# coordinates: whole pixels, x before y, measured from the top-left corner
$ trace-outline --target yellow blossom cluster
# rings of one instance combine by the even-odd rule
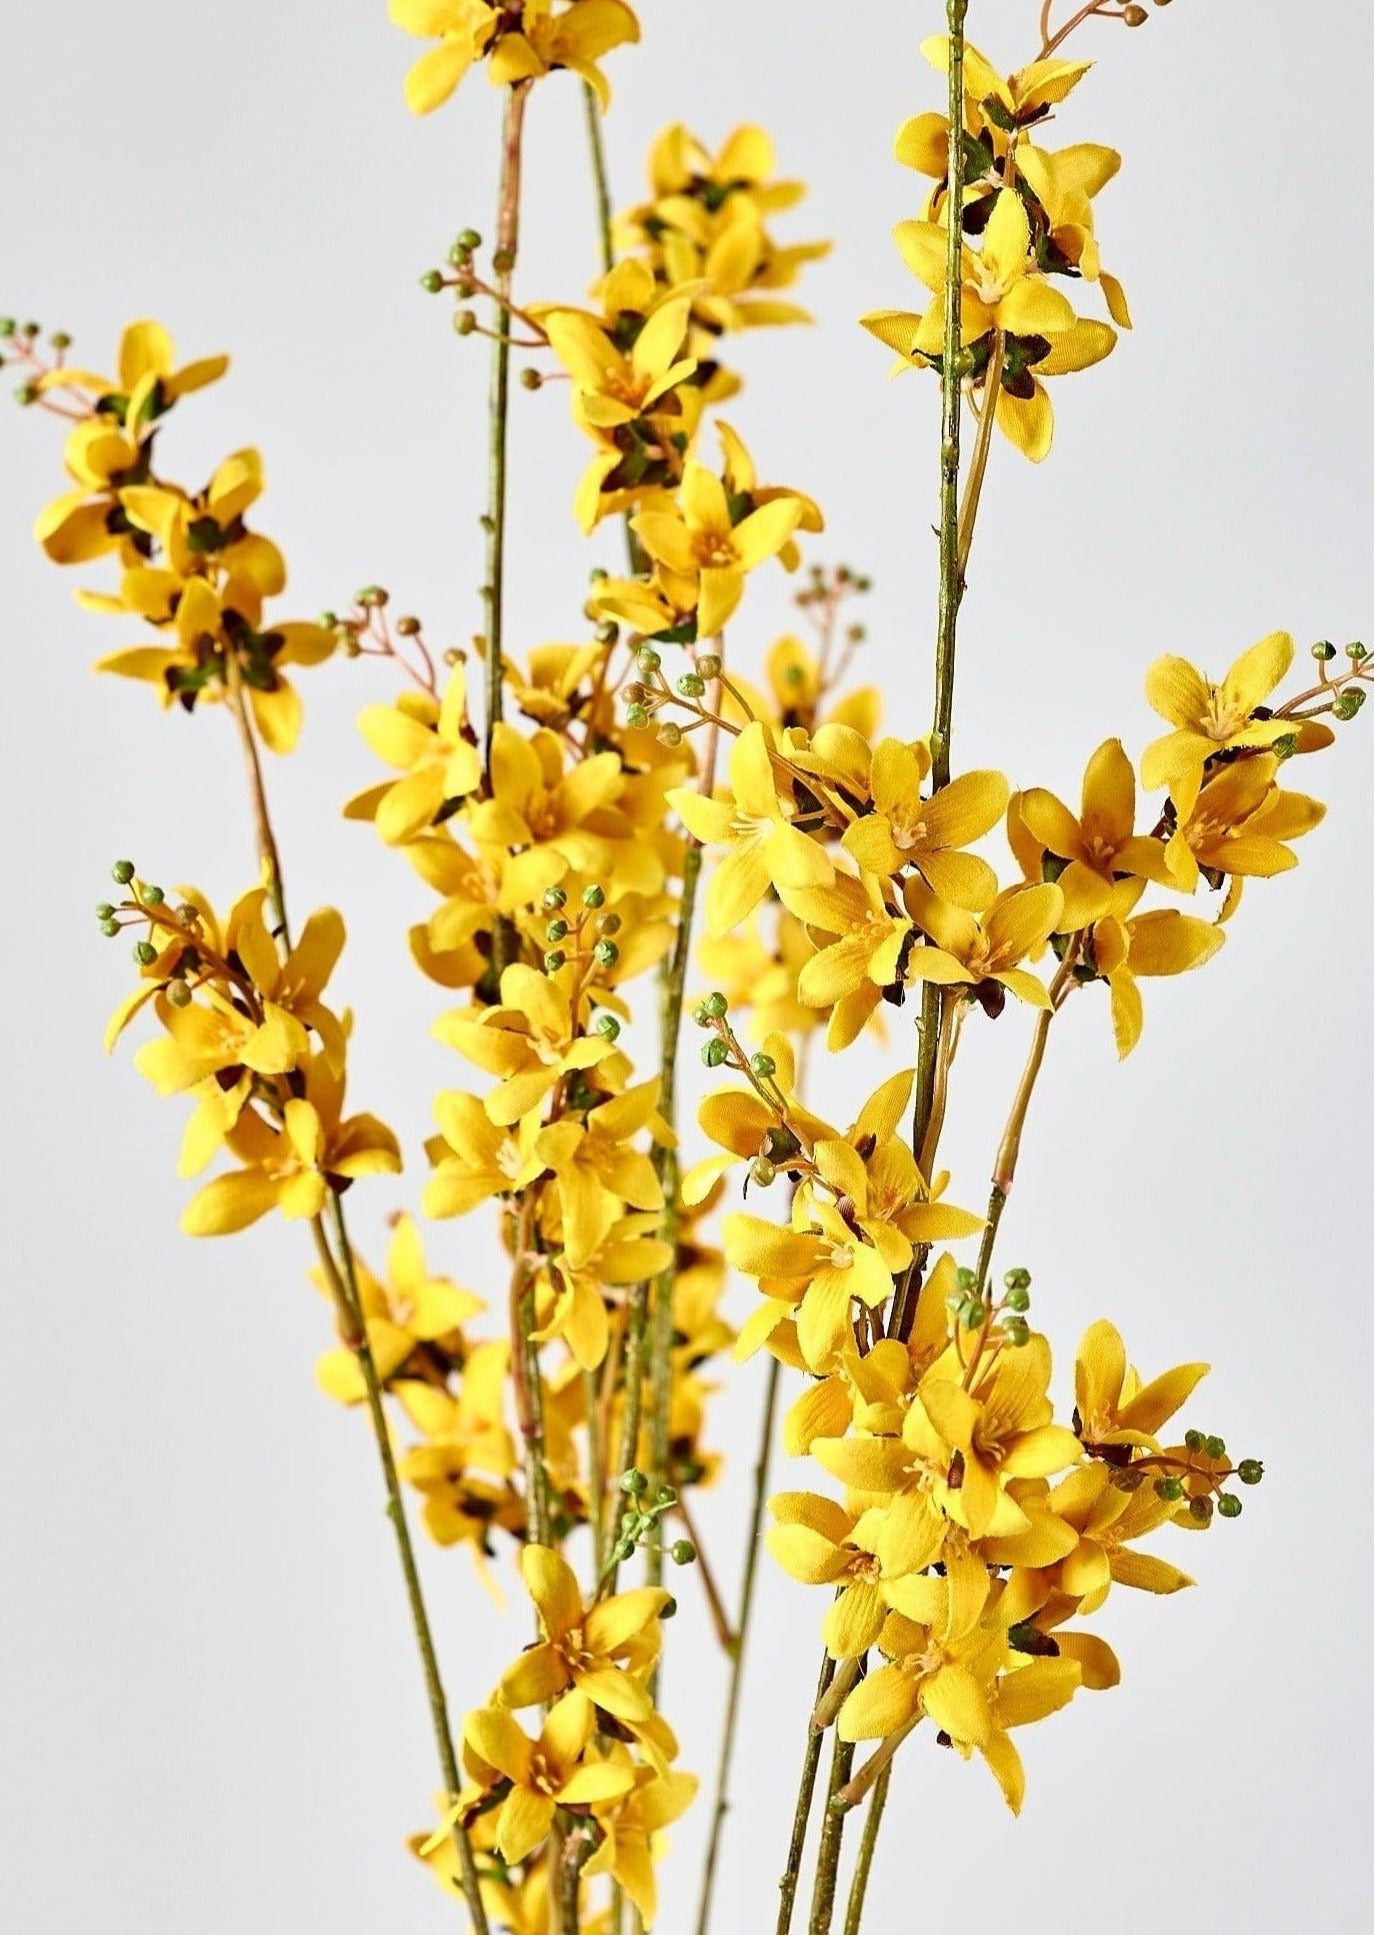
[[[435,42],[414,64],[405,78],[405,101],[414,114],[429,114],[450,98],[472,66],[485,60],[492,85],[505,88],[531,82],[562,68],[578,74],[595,90],[604,109],[611,94],[598,62],[616,46],[639,40],[638,18],[624,0],[516,0],[516,4],[493,0],[388,0],[391,20],[409,35]]]

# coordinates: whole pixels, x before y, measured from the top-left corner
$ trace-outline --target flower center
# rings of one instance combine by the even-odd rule
[[[892,823],[892,841],[899,851],[909,852],[927,840],[927,829],[923,821],[918,820],[908,823]]]
[[[732,536],[728,532],[709,531],[696,534],[692,544],[693,554],[700,568],[728,569],[739,565],[738,553]]]
[[[1207,709],[1200,723],[1203,733],[1218,743],[1225,743],[1243,729],[1248,720],[1249,714],[1244,708],[1224,704],[1221,693],[1218,689],[1212,688]]]

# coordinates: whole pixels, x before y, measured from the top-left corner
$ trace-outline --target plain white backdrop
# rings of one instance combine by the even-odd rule
[[[142,690],[91,680],[88,661],[127,640],[118,623],[84,617],[28,537],[34,511],[60,487],[59,425],[19,412],[0,421],[0,580],[5,586],[4,1308],[0,1331],[0,1922],[17,1935],[439,1932],[456,1917],[401,1845],[428,1817],[433,1754],[365,1427],[314,1394],[311,1365],[329,1330],[296,1234],[281,1225],[199,1248],[176,1233],[178,1118],[99,1037],[130,969],[91,919],[115,856],[227,899],[252,876],[236,756],[224,717],[164,718]],[[1347,1930],[1369,1925],[1370,1685],[1362,1638],[1370,1587],[1368,1145],[1371,728],[1358,721],[1302,778],[1332,804],[1295,874],[1249,896],[1220,962],[1191,981],[1149,988],[1145,1043],[1119,1070],[1103,1009],[1085,998],[1050,1060],[1006,1230],[1005,1257],[1028,1264],[1064,1373],[1082,1325],[1111,1313],[1145,1373],[1197,1355],[1215,1363],[1198,1415],[1270,1470],[1240,1523],[1170,1547],[1200,1586],[1170,1603],[1118,1591],[1096,1623],[1121,1650],[1126,1681],[1026,1736],[1029,1803],[1014,1823],[986,1773],[915,1740],[902,1759],[871,1901],[874,1934],[1013,1917],[1029,1930]],[[1069,792],[1103,736],[1151,737],[1140,681],[1152,657],[1177,649],[1215,671],[1270,628],[1343,642],[1374,623],[1366,325],[1374,286],[1362,93],[1374,32],[1355,0],[1184,0],[1137,33],[1101,26],[1082,39],[1102,63],[1062,115],[1060,136],[1119,146],[1126,167],[1098,205],[1106,258],[1131,292],[1138,329],[1104,368],[1058,385],[1058,447],[1041,471],[997,449],[963,627],[956,757]],[[272,487],[257,520],[284,544],[301,616],[380,578],[445,641],[477,626],[485,356],[415,284],[464,224],[490,231],[498,99],[479,74],[440,116],[415,124],[399,99],[413,51],[381,5],[74,5],[8,20],[0,91],[0,308],[74,331],[81,360],[105,365],[123,319],[158,315],[188,354],[233,351],[232,379],[180,413],[170,446],[189,478],[244,441],[262,446]],[[608,140],[617,202],[638,198],[650,135],[682,116],[710,142],[757,118],[814,192],[785,232],[837,238],[804,290],[820,326],[739,346],[749,390],[732,412],[768,477],[815,492],[831,523],[814,552],[873,574],[869,665],[903,734],[926,728],[934,589],[935,387],[895,385],[855,316],[912,297],[888,233],[920,191],[888,157],[895,126],[939,96],[917,43],[944,23],[937,1],[643,4],[644,46],[614,54]],[[455,1071],[426,1030],[445,998],[407,968],[403,931],[428,902],[406,867],[336,809],[375,770],[350,721],[388,682],[342,662],[303,678],[308,722],[298,758],[271,772],[294,905],[341,904],[352,934],[338,986],[359,1010],[353,1097],[402,1127],[410,1174],[354,1197],[364,1242],[418,1192],[430,1097]],[[771,1926],[821,1609],[767,1564],[719,1926],[725,1935]],[[586,572],[614,543],[582,544],[567,512],[582,453],[560,389],[515,397],[512,646],[577,635]],[[596,259],[578,86],[557,76],[531,105],[521,295],[576,300]],[[958,1200],[978,1202],[1025,1024],[1013,1015],[973,1040],[950,1134]],[[480,1698],[500,1662],[499,1623],[461,1556],[424,1552],[455,1708]],[[709,1770],[723,1673],[688,1582],[666,1681],[687,1765]],[[736,1569],[759,1367],[734,1379],[714,1427],[734,1463],[701,1515],[721,1568]],[[1033,0],[974,0],[971,35],[1004,67],[1033,51]],[[677,1833],[661,1929],[688,1930],[704,1807]],[[454,1224],[431,1233],[434,1260],[490,1294],[489,1258]],[[736,649],[757,654],[789,620],[778,575],[754,595]]]

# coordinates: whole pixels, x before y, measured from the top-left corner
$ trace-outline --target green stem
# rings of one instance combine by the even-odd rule
[[[706,1935],[710,1919],[716,1869],[729,1802],[729,1783],[741,1698],[747,1638],[752,1614],[763,1511],[765,1504],[781,1370],[779,1359],[770,1358],[754,1477],[751,1515],[747,1538],[725,1716],[717,1770],[713,1814],[699,1901],[695,1935]]]
[[[850,1777],[855,1750],[853,1744],[844,1742],[837,1735],[833,1745],[830,1775],[816,1864],[816,1873],[808,1935],[830,1935],[838,1880],[839,1862],[848,1813],[836,1799]]]
[[[613,207],[610,189],[599,100],[591,84],[584,83],[583,94],[596,196],[598,232],[603,269],[609,273],[615,262],[612,232]]]
[[[824,1736],[808,1719],[808,1729],[786,1866],[779,1883],[780,1899],[775,1935],[788,1935],[791,1927]],[[827,1653],[823,1659],[815,1699],[816,1707],[823,1699],[835,1674],[835,1664]]]
[[[359,1365],[387,1499],[386,1514],[392,1526],[407,1597],[413,1631],[422,1666],[436,1747],[449,1801],[456,1801],[462,1786],[444,1688],[410,1532],[383,1400],[383,1389],[371,1351],[353,1254],[340,1199],[332,1193],[328,1212],[335,1239],[332,1250],[320,1217],[312,1225],[318,1252],[344,1322],[346,1340]],[[454,1822],[452,1836],[460,1867],[463,1892],[476,1935],[488,1935],[488,1924],[470,1840],[460,1822]]]
[[[484,523],[487,537],[485,598],[486,602],[484,759],[489,773],[494,728],[502,715],[504,602],[510,342],[510,294],[518,250],[523,121],[530,83],[521,81],[508,89],[504,108],[496,235],[493,257],[495,300],[489,401],[488,502]]]
[[[859,1935],[873,1857],[889,1790],[891,1770],[889,1765],[879,1777],[869,1805],[852,1883],[842,1935]]]
[[[962,586],[959,564],[959,502],[962,381],[962,218],[965,178],[963,87],[966,19],[969,0],[947,0],[949,159],[946,213],[948,227],[944,293],[945,305],[941,377],[940,520],[939,600],[936,651],[936,691],[932,739],[933,782],[937,789],[949,784],[957,623]]]

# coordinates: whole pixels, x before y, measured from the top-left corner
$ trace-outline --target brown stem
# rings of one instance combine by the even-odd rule
[[[844,1924],[843,1935],[859,1935],[873,1857],[889,1790],[891,1771],[889,1766],[883,1770],[876,1785],[865,1822]]]
[[[786,1866],[779,1884],[781,1900],[774,1935],[790,1935],[791,1927],[824,1736],[808,1721],[806,1742]],[[823,1659],[816,1695],[817,1705],[824,1699],[835,1673],[835,1664],[827,1653]]]

